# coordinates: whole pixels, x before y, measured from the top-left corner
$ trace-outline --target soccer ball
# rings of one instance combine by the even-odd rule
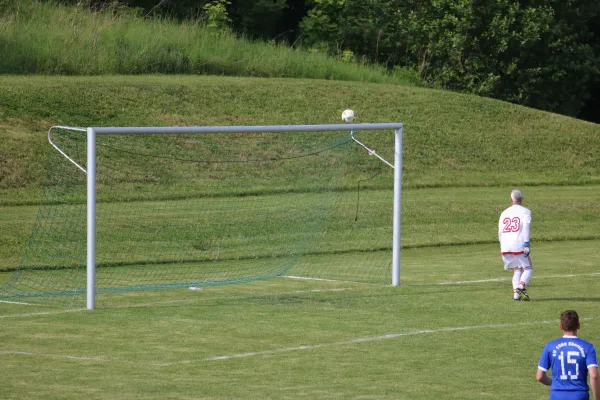
[[[347,123],[353,121],[355,117],[355,114],[353,110],[347,109],[343,111],[342,116],[342,120]]]

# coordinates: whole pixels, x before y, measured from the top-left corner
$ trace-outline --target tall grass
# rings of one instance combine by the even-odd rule
[[[41,3],[35,0],[17,0],[14,6],[2,15],[0,21],[0,74],[54,74],[77,75],[128,74],[199,74],[266,77],[287,77],[350,80],[385,83],[420,83],[417,75],[407,70],[387,71],[384,67],[347,62],[316,52],[291,48],[287,45],[247,40],[228,32],[207,27],[197,20],[180,23],[165,19],[144,18],[123,9],[108,8],[98,12],[91,12],[83,8]]]

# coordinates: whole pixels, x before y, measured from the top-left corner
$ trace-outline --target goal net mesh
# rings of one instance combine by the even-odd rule
[[[283,132],[279,133],[98,135],[96,147],[96,224],[96,293],[237,283],[283,276],[380,283],[390,283],[391,264],[393,170],[353,141],[350,132]],[[49,146],[44,199],[24,256],[6,285],[0,288],[0,296],[81,295],[86,291],[86,173],[86,132],[62,128],[53,130],[52,140],[74,163]],[[393,156],[393,131],[366,131],[359,133],[364,140],[373,142]]]

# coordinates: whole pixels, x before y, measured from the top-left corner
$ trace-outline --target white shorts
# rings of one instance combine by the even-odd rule
[[[525,257],[523,253],[519,254],[512,254],[509,253],[501,255],[504,263],[504,270],[512,270],[515,268],[521,268],[532,267],[532,263],[529,255]]]

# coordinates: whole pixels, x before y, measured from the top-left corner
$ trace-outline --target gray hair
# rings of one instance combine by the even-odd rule
[[[522,191],[519,189],[513,189],[511,193],[511,199],[514,201],[512,202],[521,203],[524,197]]]

